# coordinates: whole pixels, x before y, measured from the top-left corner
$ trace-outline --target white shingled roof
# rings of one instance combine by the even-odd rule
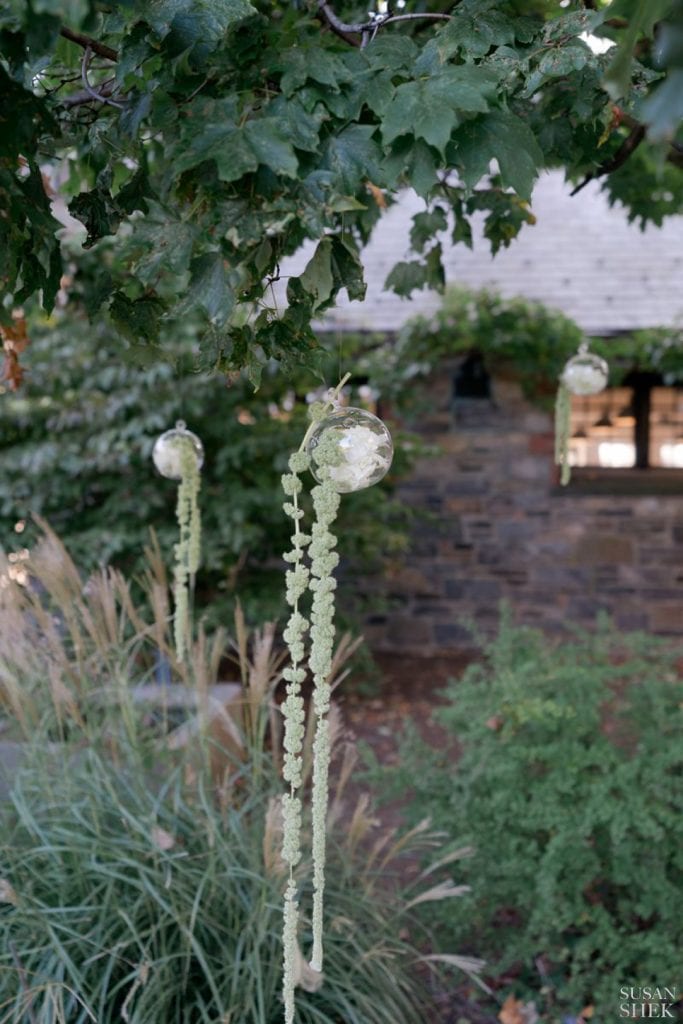
[[[661,229],[649,226],[644,232],[635,224],[630,224],[622,207],[610,207],[598,184],[592,182],[573,198],[561,172],[543,174],[534,193],[532,206],[537,225],[524,227],[519,237],[493,259],[481,231],[482,215],[476,215],[473,252],[461,244],[453,247],[446,234],[443,239],[446,282],[474,288],[489,287],[507,296],[521,295],[566,312],[589,334],[604,334],[630,329],[673,325],[683,321],[683,217],[668,218]],[[348,302],[344,293],[337,308],[326,313],[323,326],[330,329],[394,330],[415,314],[430,314],[439,307],[440,298],[436,293],[417,292],[407,301],[384,289],[384,282],[392,266],[401,259],[416,258],[410,252],[408,238],[413,214],[425,208],[425,202],[411,192],[406,192],[400,202],[385,212],[363,254],[368,290],[365,302]],[[311,243],[281,266],[283,275],[301,272],[314,249]]]

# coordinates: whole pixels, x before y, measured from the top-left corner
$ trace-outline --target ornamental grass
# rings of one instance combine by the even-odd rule
[[[157,547],[150,543],[143,599],[135,601],[133,584],[111,569],[84,580],[55,535],[45,526],[43,541],[25,565],[28,587],[0,573],[0,699],[8,736],[23,740],[24,759],[0,811],[0,1024],[114,1024],[279,1024],[282,1020],[282,896],[289,868],[282,856],[282,717],[276,699],[284,662],[273,624],[251,634],[239,611],[230,637],[224,630],[209,638],[199,626],[184,663],[175,660],[168,583]],[[297,1024],[419,1024],[430,1006],[430,979],[437,964],[428,933],[413,911],[419,903],[459,896],[459,886],[436,884],[443,867],[405,884],[402,863],[427,854],[438,862],[441,841],[424,822],[402,836],[380,826],[366,794],[351,794],[349,782],[357,754],[346,736],[338,704],[332,700],[328,718],[332,761],[326,875],[326,956],[324,973],[312,972],[300,956],[293,965]],[[312,944],[312,855],[304,852],[293,870],[300,898],[299,939],[304,949]],[[161,663],[171,683],[183,683],[189,698],[181,712],[165,703],[141,703],[135,691],[157,675]],[[311,787],[314,713],[305,719],[301,758],[301,788]],[[335,687],[356,644],[343,636],[333,653],[330,686]],[[212,692],[229,664],[241,683],[233,701],[220,703]],[[302,850],[311,851],[311,815],[301,815]],[[453,965],[472,972],[479,964],[455,956]]]

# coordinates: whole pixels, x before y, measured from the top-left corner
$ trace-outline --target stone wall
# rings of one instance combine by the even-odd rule
[[[471,621],[488,633],[498,625],[500,601],[508,601],[516,621],[537,626],[550,633],[562,633],[567,622],[590,626],[599,612],[607,612],[623,630],[641,629],[664,635],[683,636],[683,473],[680,473],[680,495],[597,495],[580,492],[578,487],[559,488],[553,462],[552,418],[526,403],[515,383],[494,381],[494,403],[474,400],[451,409],[451,368],[445,367],[430,386],[430,411],[416,426],[428,442],[439,446],[441,454],[421,460],[399,491],[401,498],[427,515],[418,519],[409,556],[392,567],[378,586],[387,603],[387,612],[369,616],[365,633],[372,648],[433,655],[472,647],[472,637],[463,622]]]

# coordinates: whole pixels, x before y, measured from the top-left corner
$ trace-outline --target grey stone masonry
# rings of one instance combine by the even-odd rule
[[[609,613],[618,629],[644,629],[662,635],[683,636],[683,470],[678,494],[589,494],[577,485],[559,488],[553,460],[552,418],[527,404],[515,382],[494,380],[494,403],[481,401],[451,409],[451,368],[446,366],[434,377],[429,390],[429,411],[419,424],[409,425],[439,447],[439,455],[423,458],[399,487],[399,497],[419,511],[411,552],[391,566],[380,583],[369,584],[380,590],[386,612],[369,616],[364,632],[372,648],[433,656],[474,646],[468,623],[487,633],[497,628],[500,601],[509,602],[516,621],[540,627],[550,634],[562,634],[568,623],[591,627],[600,612]]]

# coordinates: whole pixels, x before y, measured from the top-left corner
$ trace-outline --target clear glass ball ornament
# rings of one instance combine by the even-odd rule
[[[183,475],[183,455],[188,449],[192,451],[197,461],[197,468],[201,470],[204,460],[204,451],[202,443],[198,436],[188,429],[184,421],[178,420],[175,427],[162,433],[154,444],[152,455],[155,466],[161,475],[169,479],[180,480]]]
[[[393,457],[393,442],[387,427],[378,417],[361,408],[350,407],[335,410],[318,423],[309,440],[307,448],[311,458],[311,472],[317,481],[321,483],[320,464],[328,464],[329,477],[336,491],[340,493],[347,493],[364,489],[379,482],[389,470]]]
[[[561,380],[570,393],[576,396],[588,396],[597,394],[604,390],[608,382],[609,370],[607,362],[599,356],[588,351],[587,345],[583,343],[580,348],[578,354],[568,360],[561,374]]]

